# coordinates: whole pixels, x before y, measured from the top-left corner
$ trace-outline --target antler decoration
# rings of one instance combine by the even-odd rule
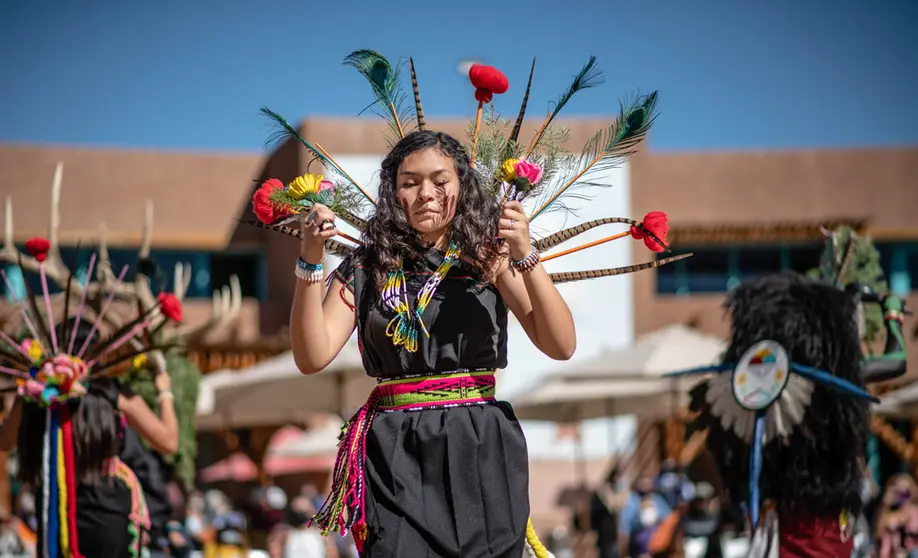
[[[47,249],[38,256],[29,253],[23,254],[15,246],[12,198],[5,199],[5,225],[3,245],[0,249],[0,262],[18,265],[25,271],[44,275],[46,279],[64,289],[64,305],[68,307],[71,297],[79,299],[80,309],[78,317],[85,308],[116,330],[124,326],[108,310],[115,301],[136,303],[148,320],[150,329],[160,329],[169,322],[160,309],[158,296],[152,292],[148,276],[139,269],[132,283],[122,282],[127,266],[118,274],[112,269],[105,226],[101,224],[97,252],[90,259],[86,286],[71,280],[71,271],[61,257],[59,239],[60,217],[60,196],[62,183],[63,163],[57,164],[52,187]],[[197,336],[228,324],[237,318],[241,310],[242,296],[238,277],[232,276],[229,284],[214,293],[215,302],[212,317],[200,324],[183,324],[176,328],[175,334]],[[153,202],[146,202],[138,259],[142,261],[149,260],[151,252],[153,220]],[[176,266],[176,285],[180,292],[179,301],[183,298],[191,279],[190,264]],[[21,313],[24,320],[34,330],[40,329],[40,310],[33,306],[29,312],[23,306]],[[143,345],[133,336],[125,340],[138,349]],[[38,335],[38,331],[32,331],[34,338],[44,337],[53,342],[50,331],[45,335]],[[12,293],[12,286],[3,272],[3,278]],[[50,323],[54,323],[52,313],[46,308]]]

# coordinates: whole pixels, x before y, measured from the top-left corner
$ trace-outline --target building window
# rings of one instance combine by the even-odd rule
[[[264,299],[262,277],[263,263],[261,254],[253,253],[220,253],[211,255],[210,262],[210,277],[212,285],[216,287],[229,284],[230,278],[233,274],[238,277],[243,297]]]
[[[879,243],[877,247],[881,254],[881,260],[891,291],[900,296],[904,296],[914,290],[918,290],[918,242],[902,242],[900,243]]]
[[[262,254],[255,252],[218,252],[171,250],[153,250],[150,257],[160,270],[159,276],[150,277],[150,286],[155,294],[162,291],[171,292],[175,290],[175,266],[190,264],[191,276],[185,298],[210,298],[214,290],[229,284],[231,275],[238,275],[243,297],[265,299],[264,263]],[[134,280],[137,264],[137,250],[125,248],[109,249],[109,256],[112,270],[117,278],[124,266],[129,266],[122,280],[129,282]],[[92,249],[85,248],[77,252],[75,247],[61,247],[61,255],[68,267],[76,270],[75,281],[85,285]],[[18,266],[7,265],[5,269],[15,292],[24,291],[25,280],[33,293],[39,294],[43,291],[38,273],[25,273],[24,279]],[[49,291],[53,294],[62,292],[63,288],[49,281]],[[4,281],[0,281],[0,295],[9,297],[10,293]],[[97,277],[98,259],[91,280]]]
[[[709,248],[693,252],[694,256],[685,260],[686,264],[684,268],[687,276],[683,283],[691,293],[722,292],[727,290],[730,278],[731,256],[729,249],[715,248]]]
[[[824,245],[819,243],[792,245],[756,245],[721,247],[715,246],[680,247],[679,253],[692,252],[693,257],[657,269],[657,292],[661,294],[681,294],[725,292],[741,282],[775,273],[792,271],[804,274],[819,265]],[[892,291],[901,296],[918,289],[918,242],[899,242],[895,243],[877,243],[876,247],[880,254],[880,261]]]
[[[759,278],[779,272],[788,268],[783,247],[750,247],[731,250],[736,254],[737,266],[735,276],[742,282]]]
[[[784,253],[787,253],[786,264],[781,268],[803,274],[805,274],[810,270],[819,266],[820,260],[824,247],[821,245],[784,246]]]

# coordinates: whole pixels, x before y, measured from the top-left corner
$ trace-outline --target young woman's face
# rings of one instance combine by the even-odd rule
[[[411,226],[421,235],[432,236],[445,230],[454,216],[459,192],[459,180],[453,160],[435,148],[429,148],[414,153],[405,158],[398,169],[396,179],[396,190],[398,199],[403,208]]]

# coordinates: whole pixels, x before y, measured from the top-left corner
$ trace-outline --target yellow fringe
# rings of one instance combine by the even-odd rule
[[[58,428],[57,449],[58,455],[56,473],[58,478],[59,498],[59,508],[58,512],[59,516],[60,550],[64,556],[70,556],[69,539],[68,504],[67,499],[67,483],[65,465],[63,435],[63,429]]]
[[[537,558],[549,558],[549,554],[547,550],[540,541],[532,524],[531,519],[529,519],[527,523],[526,534],[526,539],[532,549],[533,552]]]

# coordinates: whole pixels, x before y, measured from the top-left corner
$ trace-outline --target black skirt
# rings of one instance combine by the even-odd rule
[[[520,558],[523,554],[529,513],[527,448],[523,433],[508,403],[499,402],[430,410],[383,412],[376,416],[367,438],[367,484],[366,507],[368,534],[361,558],[401,557],[414,558]]]

